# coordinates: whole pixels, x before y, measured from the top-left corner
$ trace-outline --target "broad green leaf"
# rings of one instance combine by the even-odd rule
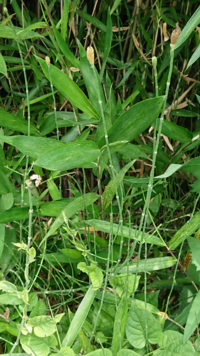
[[[84,261],[85,261],[85,259],[80,251],[69,249],[63,249],[62,252],[57,252],[46,254],[45,253],[44,259],[51,264],[55,265],[73,263],[78,263]],[[68,250],[67,252],[67,256],[66,257],[65,251]],[[70,251],[72,252],[69,252]]]
[[[109,349],[103,348],[105,349],[99,349],[89,353],[86,355],[93,356],[113,356],[112,353]]]
[[[140,260],[139,262],[138,269],[137,266],[138,261],[134,262],[130,262],[129,265],[129,272],[131,273],[135,273],[136,271],[141,272],[147,272],[154,271],[171,267],[176,264],[177,261],[172,257],[168,256],[167,257],[151,258],[153,259]],[[120,273],[126,273],[127,271],[127,267],[124,267],[120,269],[120,265],[117,269],[117,272],[119,269]]]
[[[128,299],[132,293],[137,290],[137,289],[139,282],[141,276],[137,276],[129,274],[128,278],[127,275],[127,273],[120,273],[122,274],[118,274],[110,278],[109,281],[112,286],[116,292],[121,298],[123,294],[127,296]],[[134,287],[135,285],[135,289],[133,289]]]
[[[5,230],[5,224],[0,224],[0,259],[4,248]]]
[[[106,336],[101,332],[97,332],[95,336],[95,340],[96,342],[101,344],[107,342],[108,340]]]
[[[0,54],[0,73],[7,77],[7,69],[4,57],[3,58],[2,54]]]
[[[3,38],[16,39],[16,35],[18,39],[18,40],[31,39],[41,38],[44,37],[39,34],[39,33],[31,31],[18,27],[14,26],[14,28],[9,26],[0,26],[0,37]]]
[[[54,319],[57,325],[58,322],[59,323],[65,314],[66,313],[59,313],[61,314],[57,314],[54,318]]]
[[[0,173],[0,194],[8,194],[8,193],[13,191],[14,189],[14,188],[11,183],[7,175],[3,172],[3,168],[1,168]]]
[[[162,333],[161,330],[161,326],[157,319],[150,313],[149,313],[147,309],[146,311],[138,308],[136,304],[133,302],[130,310],[128,314],[126,328],[126,335],[131,345],[136,348],[141,349],[146,345],[146,326],[147,328],[147,338],[150,344],[157,344],[160,338]]]
[[[5,142],[14,146],[21,152],[25,155],[28,155],[32,157],[37,158],[39,157],[46,152],[53,149],[58,148],[56,147],[64,148],[66,144],[60,141],[57,141],[53,139],[49,138],[23,136],[17,135],[19,136],[0,136],[0,139]]]
[[[19,298],[18,298],[17,294],[13,293],[15,294],[9,293],[4,293],[0,295],[0,304],[11,305],[18,305],[23,304],[23,300]]]
[[[39,299],[37,303],[32,310],[30,314],[30,318],[31,318],[44,315],[46,314],[47,308],[43,300],[41,299]]]
[[[185,345],[183,339],[183,335],[178,332],[170,330],[168,330],[163,332],[160,340],[159,341],[159,345],[161,349],[162,350],[157,350],[153,353],[157,356],[194,356],[197,354],[196,353],[191,342],[188,341]]]
[[[191,309],[190,309],[186,324],[183,337],[183,343],[185,344],[191,336],[195,330],[198,326],[200,322],[200,311],[199,307],[200,303],[200,290],[196,295],[192,303]]]
[[[0,322],[0,332],[5,332],[5,331],[14,336],[17,337],[19,332],[18,329],[17,324],[13,323],[15,322],[9,321],[9,323]]]
[[[76,142],[71,142],[61,147],[53,148],[40,156],[35,163],[35,165],[51,170],[56,170],[61,171],[68,170],[79,167],[93,167],[93,161],[99,157],[101,153],[96,145],[93,141],[86,141],[78,142],[74,141]]]
[[[100,117],[99,116],[95,109],[85,95],[82,90],[78,87],[76,83],[71,80],[68,76],[56,67],[52,65],[50,65],[51,77],[52,84],[56,87],[55,88],[59,90],[59,92],[71,102],[71,104],[77,107],[88,115],[98,119]],[[40,64],[41,67],[44,74],[48,80],[50,80],[49,75],[49,71],[46,62],[39,57],[35,56]]]
[[[91,220],[84,221],[87,225],[91,226],[98,230],[109,233],[112,231],[114,235],[118,235],[121,236],[121,226],[115,223],[111,223],[107,221],[103,221],[95,219]],[[123,237],[134,239],[138,238],[138,241],[141,241],[142,237],[142,232],[139,236],[138,234],[138,230],[130,228],[127,226],[123,226]],[[164,244],[158,237],[148,234],[144,233],[143,243],[144,243],[146,238],[147,243],[154,244],[159,246],[163,246]]]
[[[183,29],[180,35],[179,36],[178,40],[175,45],[175,49],[176,49],[184,43],[190,35],[195,28],[199,25],[200,21],[200,7],[198,7],[194,14],[192,16],[187,23]]]
[[[89,276],[91,280],[93,286],[93,290],[97,290],[101,287],[103,280],[103,274],[100,268],[95,265],[96,264],[92,264],[89,266],[87,266],[85,262],[80,262],[77,267],[79,269],[83,272],[87,273]]]
[[[199,258],[200,246],[200,240],[196,238],[189,236],[188,239],[188,243],[191,251],[192,257],[192,263],[197,267],[197,271],[200,271],[200,262]]]
[[[172,250],[176,249],[178,245],[182,243],[182,241],[186,239],[194,233],[200,226],[200,211],[193,216],[180,228],[169,242],[168,246],[170,250]]]
[[[123,344],[124,340],[124,336],[127,318],[128,310],[128,300],[126,295],[124,295],[121,300],[118,306],[116,311],[114,325],[113,332],[111,349],[112,353],[113,356],[117,356],[118,351],[120,350]]]
[[[117,173],[115,177],[111,179],[111,180],[105,188],[105,189],[102,196],[103,200],[103,209],[105,210],[111,203],[116,193],[116,188],[118,188],[120,184],[123,180],[124,176],[133,164],[135,162],[131,161],[133,162],[130,162],[126,165]]]
[[[90,309],[96,294],[96,292],[91,285],[81,302],[74,316],[67,333],[63,341],[62,342],[62,347],[67,346],[71,347],[81,329]]]
[[[187,143],[192,141],[193,135],[188,129],[178,125],[170,121],[165,120],[163,121],[162,130],[162,134],[163,134],[169,138],[182,142]],[[160,121],[159,119],[158,121]]]
[[[117,354],[117,356],[138,356],[138,353],[135,352],[131,350],[127,349],[121,349]]]
[[[18,131],[27,135],[28,133],[28,121],[19,117],[18,117],[13,114],[7,112],[1,111],[0,112],[0,126],[9,128],[10,129],[14,131]],[[38,136],[39,134],[38,130],[34,124],[32,123],[30,123],[30,131],[31,135]],[[3,137],[5,136],[1,136],[1,140],[3,141]]]
[[[57,345],[57,341],[54,335],[44,338],[38,337],[36,335],[32,334],[27,334],[29,335],[21,335],[20,340],[22,347],[26,353],[27,352],[29,355],[36,356],[45,356],[49,355],[50,349],[50,347],[54,347],[54,349]]]
[[[56,232],[56,231],[64,222],[63,213],[68,219],[71,217],[81,210],[92,204],[98,199],[98,195],[94,193],[89,193],[77,198],[67,205],[65,209],[63,209],[63,212],[61,212],[55,221],[50,228],[50,229],[45,237],[45,239],[47,238]]]
[[[2,210],[8,210],[13,206],[14,198],[12,193],[10,193],[2,195],[0,202],[1,200],[1,206]]]
[[[108,139],[109,143],[117,141],[122,141],[126,140],[131,141],[136,138],[136,137],[147,129],[158,117],[163,103],[163,97],[159,97],[145,100],[134,105],[129,109],[124,112],[114,123],[112,127],[108,131]],[[100,147],[105,145],[105,138],[103,137],[99,144]]]
[[[33,309],[38,303],[38,298],[37,294],[33,292],[34,293],[29,293],[29,305],[27,307],[27,311],[29,311],[33,310]]]
[[[148,155],[145,153],[135,145],[129,143],[124,146],[125,147],[119,147],[121,148],[117,151],[120,153],[124,156],[129,158],[131,159],[135,159],[142,158],[149,159]]]
[[[52,356],[75,356],[75,354],[73,350],[74,349],[72,349],[69,347],[64,347],[58,352],[60,353],[53,353],[49,355]]]
[[[10,293],[14,293],[16,292],[17,294],[17,289],[15,285],[7,281],[0,281],[0,289],[4,291],[5,292]]]
[[[199,59],[200,55],[200,44],[196,49],[194,53],[192,55],[187,65],[186,70]]]
[[[5,223],[19,220],[24,219],[28,219],[29,215],[28,216],[29,208],[12,208],[9,210],[5,211],[1,213],[0,214],[0,223]],[[33,216],[38,215],[36,211],[34,213],[33,211]]]
[[[28,320],[28,325],[32,327],[34,327],[34,333],[36,336],[44,338],[53,334],[56,330],[56,323],[55,319],[54,319],[49,316],[41,315],[43,316],[36,316]]]

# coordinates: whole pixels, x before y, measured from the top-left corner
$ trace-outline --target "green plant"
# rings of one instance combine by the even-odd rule
[[[123,1],[96,4],[92,10],[90,2],[69,1],[53,2],[46,0],[40,2],[40,19],[36,19],[33,11],[23,6],[23,16],[18,1],[13,0],[4,13],[8,15],[1,22],[0,31],[2,39],[0,62],[1,82],[4,91],[1,98],[0,119],[0,261],[2,279],[0,283],[0,332],[5,354],[30,354],[38,356],[71,356],[80,354],[116,356],[131,355],[194,355],[199,352],[199,340],[196,332],[199,322],[198,304],[199,300],[199,264],[198,259],[199,241],[192,236],[199,228],[199,143],[199,97],[194,95],[194,84],[185,91],[183,71],[179,74],[183,54],[187,54],[190,80],[194,74],[192,70],[199,55],[199,37],[194,31],[200,21],[200,9],[191,3],[184,13],[184,7],[158,4],[146,8],[143,1],[139,7]],[[175,28],[179,18],[185,26],[181,33],[178,27],[172,31],[171,45],[158,42],[161,21]],[[189,245],[191,252],[191,263],[189,268],[184,258]],[[179,106],[190,91],[193,96],[182,104],[190,106],[188,111]],[[195,43],[197,49],[191,56],[191,44]],[[152,67],[147,54],[152,53]],[[126,30],[122,18],[130,25]],[[134,170],[139,164],[139,177]],[[192,119],[185,124],[184,117]],[[12,9],[17,14],[13,20]]]

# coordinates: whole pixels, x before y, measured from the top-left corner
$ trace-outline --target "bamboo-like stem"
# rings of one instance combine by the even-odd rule
[[[30,136],[30,110],[29,93],[28,84],[25,66],[23,56],[15,29],[15,28],[12,23],[11,19],[6,8],[5,7],[4,11],[6,14],[15,35],[15,39],[17,43],[18,50],[19,52],[22,65],[25,83],[26,92],[26,96],[28,112],[28,136]],[[30,205],[29,214],[29,220],[28,239],[26,257],[25,275],[26,283],[26,289],[28,295],[29,277],[29,254],[28,254],[32,237],[32,223],[33,209],[32,202],[31,191],[29,191],[29,207]],[[27,311],[27,303],[24,310],[25,312],[22,317],[22,321],[21,322],[20,327],[17,338],[10,351],[9,355],[13,355],[12,354],[19,343],[20,338],[23,327],[25,322]],[[23,208],[24,200],[24,196],[26,179],[28,175],[29,156],[26,156],[26,163],[25,167],[24,180],[22,188],[21,197],[21,205]],[[22,242],[22,222],[20,222],[20,239]]]

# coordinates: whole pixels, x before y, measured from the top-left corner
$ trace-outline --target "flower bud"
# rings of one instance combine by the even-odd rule
[[[3,12],[6,14],[8,12],[7,7],[4,7]]]
[[[152,64],[154,68],[157,66],[157,57],[153,56],[152,59]]]
[[[177,41],[180,34],[179,30],[178,29],[174,29],[172,32],[171,37],[171,45],[175,45]]]
[[[50,59],[47,55],[45,58],[45,60],[47,65],[49,66],[50,64]]]
[[[93,65],[94,63],[94,50],[92,46],[88,46],[90,47],[87,47],[87,58],[90,64]]]

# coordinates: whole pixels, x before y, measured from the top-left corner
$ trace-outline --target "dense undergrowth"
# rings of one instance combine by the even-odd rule
[[[199,65],[200,47],[200,9],[195,1],[114,1],[44,0],[32,2],[12,0],[9,4],[1,0],[0,47],[0,80],[1,84],[0,111],[0,306],[0,354],[10,355],[61,356],[90,355],[98,356],[171,355],[191,356],[200,354],[199,330],[200,276],[200,213],[199,208],[200,176],[199,137],[200,127]]]

